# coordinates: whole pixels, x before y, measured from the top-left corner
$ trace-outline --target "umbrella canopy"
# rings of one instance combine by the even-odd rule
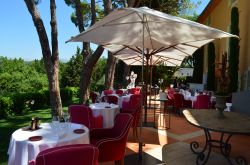
[[[91,42],[100,45],[116,44],[119,45],[133,46],[141,48],[147,48],[151,50],[158,51],[163,49],[170,48],[176,46],[180,43],[180,47],[187,45],[192,46],[197,48],[217,38],[230,37],[237,37],[237,36],[227,33],[217,29],[213,28],[191,21],[181,18],[173,16],[145,7],[139,8],[124,8],[115,10],[101,20],[96,23],[86,31],[70,39],[69,41],[74,42]]]
[[[147,49],[145,49],[144,53],[146,58],[144,58],[144,62],[143,63],[142,53],[142,49],[137,48],[132,46],[114,45],[107,45],[103,47],[113,53],[113,56],[123,61],[128,65],[143,65],[141,64],[155,66],[159,65],[170,66],[179,66],[182,62],[185,57],[189,55],[189,54],[185,52],[179,51],[176,49],[169,49],[158,52],[159,51],[154,51]],[[189,52],[188,51],[192,54],[197,48],[193,49],[194,50],[191,49],[185,51]]]

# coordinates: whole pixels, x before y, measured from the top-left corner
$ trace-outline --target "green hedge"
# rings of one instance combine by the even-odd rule
[[[8,116],[12,115],[13,112],[12,111],[13,105],[13,101],[11,97],[0,97],[0,119],[2,118],[6,118]]]
[[[40,90],[40,91],[24,93],[13,93],[12,95],[8,96],[0,96],[0,118],[5,118],[11,115],[20,115],[27,111],[40,109],[47,108],[50,106],[50,94],[48,90]],[[63,106],[67,106],[76,102],[77,98],[79,98],[79,88],[73,87],[65,87],[67,88],[62,88],[60,91]]]

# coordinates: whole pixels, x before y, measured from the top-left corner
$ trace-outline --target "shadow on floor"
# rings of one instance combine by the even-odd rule
[[[142,155],[141,161],[139,158],[139,154],[137,153],[135,153],[128,155],[125,156],[125,162],[124,160],[125,165],[153,165],[160,164],[163,162],[159,160],[148,154],[143,152]]]

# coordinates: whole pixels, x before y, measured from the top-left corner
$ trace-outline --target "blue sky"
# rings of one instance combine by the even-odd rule
[[[41,59],[42,55],[41,49],[37,33],[35,28],[31,17],[23,0],[1,0],[0,11],[0,56],[4,56],[10,58],[23,58],[24,60],[28,60]],[[60,60],[66,61],[70,59],[74,55],[76,51],[76,47],[81,44],[75,42],[66,44],[65,41],[69,39],[70,37],[79,34],[78,30],[75,26],[70,20],[70,16],[73,11],[73,9],[65,4],[63,0],[57,0],[57,15],[58,31],[59,53]],[[50,17],[49,0],[42,0],[42,3],[38,5],[39,10],[45,26],[48,35],[50,38],[50,23],[49,25]],[[210,0],[191,0],[194,2],[201,1],[201,4],[197,10],[198,15],[202,11],[209,1]]]

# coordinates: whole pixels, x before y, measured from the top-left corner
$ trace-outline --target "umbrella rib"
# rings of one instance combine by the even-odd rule
[[[180,49],[174,46],[173,48],[189,56],[192,56],[192,53],[191,55],[187,53],[184,51],[183,51]]]
[[[110,26],[119,25],[130,24],[143,23],[139,21],[134,21],[136,22],[129,22],[121,23],[117,23],[102,25],[105,26]]]
[[[132,47],[128,46],[129,49],[133,50],[138,53],[142,53],[142,50],[137,47],[136,48],[136,49]]]
[[[128,14],[113,20],[112,20],[105,25],[119,25],[120,24],[110,24],[109,23],[120,19],[124,17],[126,17],[130,15],[135,13],[135,15],[136,13],[141,20],[141,21],[132,22],[120,23],[121,24],[120,25],[124,24],[140,23],[144,22],[143,21],[143,20],[139,14],[138,12],[134,11],[130,10],[131,11],[132,11],[132,12]]]
[[[126,47],[125,45],[124,47],[117,51],[113,53],[114,55],[127,48]]]
[[[152,38],[149,27],[147,17],[145,14],[146,20],[146,25],[145,26],[147,30],[149,35],[150,41],[152,48],[153,50],[154,48],[154,44],[153,46]],[[143,27],[144,29],[144,26]]]
[[[186,43],[182,43],[182,45],[184,45],[192,47],[197,48],[197,49],[201,47],[196,46]],[[204,41],[202,40],[197,40],[200,41]],[[197,41],[193,41],[191,42],[195,42]],[[214,40],[214,39],[213,38],[213,40]]]
[[[169,60],[169,59],[178,61],[182,61],[182,60],[174,58],[168,57],[160,56],[157,58],[164,60]],[[167,59],[164,59],[165,58]]]
[[[177,64],[174,63],[168,60],[162,60],[163,64],[165,61],[172,64],[176,66]],[[154,62],[157,64],[159,62]],[[162,62],[160,60],[157,61]]]

